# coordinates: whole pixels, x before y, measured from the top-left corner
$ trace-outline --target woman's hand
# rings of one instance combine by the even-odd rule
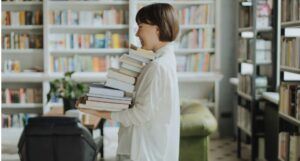
[[[110,119],[111,119],[111,112],[105,111],[101,111],[86,109],[79,109],[81,112],[96,116],[101,118]]]
[[[79,97],[76,101],[75,106],[77,109],[80,103],[84,103],[87,99],[87,97],[85,96],[81,97]]]

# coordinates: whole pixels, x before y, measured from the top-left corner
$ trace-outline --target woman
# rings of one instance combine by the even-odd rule
[[[138,25],[138,29],[136,36],[140,39],[143,49],[155,51],[156,55],[156,59],[146,65],[137,80],[135,100],[132,108],[119,112],[107,112],[88,110],[81,111],[92,114],[102,118],[109,119],[120,122],[121,126],[119,130],[119,140],[117,152],[118,161],[178,161],[179,151],[179,129],[180,121],[178,83],[176,71],[176,62],[172,43],[176,38],[178,33],[179,27],[174,8],[170,5],[165,3],[158,3],[143,7],[137,12],[136,21]]]

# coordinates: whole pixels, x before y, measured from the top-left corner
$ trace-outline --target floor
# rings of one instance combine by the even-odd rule
[[[248,159],[237,159],[236,154],[236,142],[231,138],[227,138],[229,139],[212,139],[210,143],[210,161],[248,161]],[[111,128],[106,128],[104,132],[104,147],[105,145],[104,154],[105,154],[104,161],[115,161],[115,157],[117,145],[117,129]],[[250,150],[245,146],[243,146],[243,158],[249,158],[249,152]]]

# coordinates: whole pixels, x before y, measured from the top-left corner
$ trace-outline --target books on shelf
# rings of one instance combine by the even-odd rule
[[[214,55],[210,53],[195,53],[197,54],[185,55],[178,55],[176,56],[177,66],[177,72],[206,72],[213,71],[214,69]]]
[[[300,84],[292,83],[281,82],[280,89],[280,98],[279,111],[298,120],[300,120]]]
[[[252,25],[252,21],[253,17],[252,19],[253,16],[251,10],[251,8],[249,7],[243,7],[245,8],[240,8],[239,11],[239,27],[242,28],[251,27]]]
[[[246,130],[246,132],[252,133],[251,132],[251,116],[250,112],[246,109],[242,107],[239,106],[237,109],[237,125],[241,127]]]
[[[52,10],[48,12],[49,22],[49,24],[54,25],[85,25],[83,26],[91,25],[95,26],[106,25],[125,24],[128,24],[128,18],[127,18],[129,15],[127,10],[111,8],[111,9],[107,10],[91,11],[84,11],[64,10]]]
[[[2,128],[13,128],[11,127],[17,128],[21,128],[26,127],[24,126],[28,123],[28,119],[32,117],[36,117],[38,115],[36,114],[31,114],[23,113],[19,113],[21,114],[16,114],[10,115],[4,114],[0,115],[2,116]]]
[[[193,29],[189,31],[182,34],[179,41],[179,47],[182,48],[187,48],[192,49],[199,48],[204,49],[209,49],[214,47],[214,29],[210,28],[205,28],[203,29]]]
[[[31,25],[42,25],[43,21],[43,19],[42,10],[36,10],[32,11],[2,11],[2,25],[5,26],[14,26]]]
[[[182,25],[202,24],[214,24],[215,11],[214,6],[213,4],[202,4],[200,5],[187,7],[179,9],[177,13],[179,22]]]
[[[255,53],[256,55],[256,64],[270,64],[271,62],[271,44],[272,42],[268,40],[258,39],[255,41],[256,45],[256,49],[254,52],[251,46],[253,45],[254,41],[254,40],[249,39],[245,39],[241,38],[239,41],[239,59],[243,61],[248,60],[252,60],[252,54]]]
[[[33,34],[19,33],[11,32],[8,34],[3,34],[2,39],[2,49],[38,49],[43,47],[43,35]]]
[[[7,88],[3,88],[2,91],[2,103],[8,104],[15,103],[41,103],[42,101],[42,89],[38,88],[21,88],[17,89]]]
[[[300,69],[300,38],[286,38],[282,37],[281,40],[281,66],[289,67],[293,68]]]
[[[65,34],[57,34],[59,33],[49,35],[49,48],[53,50],[74,49],[80,49],[101,48],[124,48],[126,47],[126,43],[128,39],[128,35],[126,34],[112,33],[109,31],[104,32],[106,33],[90,34],[69,33]]]
[[[278,158],[284,161],[298,161],[300,158],[300,134],[294,133],[296,134],[290,134],[287,132],[281,132],[279,133],[278,144]]]
[[[139,61],[140,58],[135,58],[133,55],[123,54],[120,59],[122,63],[120,69],[113,68],[109,68],[107,76],[107,79],[105,83],[100,85],[91,85],[89,93],[87,95],[87,100],[79,104],[78,108],[108,111],[119,111],[130,108],[131,101],[134,96],[135,85],[137,77],[140,72],[134,71],[131,69],[125,69],[122,65],[126,65],[137,68],[142,69],[146,65],[144,61]],[[141,49],[131,49],[130,52],[134,50],[136,54],[137,54],[148,62],[152,60],[146,57],[155,53]],[[127,74],[125,73],[130,73],[134,73],[134,75]]]
[[[9,72],[17,73],[21,72],[21,65],[19,60],[6,59],[4,60],[3,71],[5,73],[11,73]]]
[[[252,80],[251,75],[238,75],[239,82],[238,86],[238,90],[246,94],[251,95],[252,87]],[[255,79],[256,80],[255,85],[255,97],[259,97],[263,92],[266,92],[268,83],[267,77],[263,76],[260,76]]]
[[[262,29],[266,28],[271,27],[271,22],[272,16],[271,18],[272,8],[272,4],[268,3],[269,0],[259,0],[257,4],[257,11],[256,24],[256,28],[258,29]]]
[[[50,59],[50,71],[53,72],[64,72],[68,71],[83,72],[105,72],[109,67],[119,68],[119,57],[118,55],[114,56],[113,55],[99,56],[87,56],[83,55],[65,56],[52,56],[51,54]]]
[[[299,21],[300,19],[300,1],[298,0],[281,0],[281,21],[284,22],[295,21]]]

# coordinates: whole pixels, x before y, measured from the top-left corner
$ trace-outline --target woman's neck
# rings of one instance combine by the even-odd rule
[[[168,42],[160,42],[154,47],[153,51],[155,52],[161,48],[168,44]]]

